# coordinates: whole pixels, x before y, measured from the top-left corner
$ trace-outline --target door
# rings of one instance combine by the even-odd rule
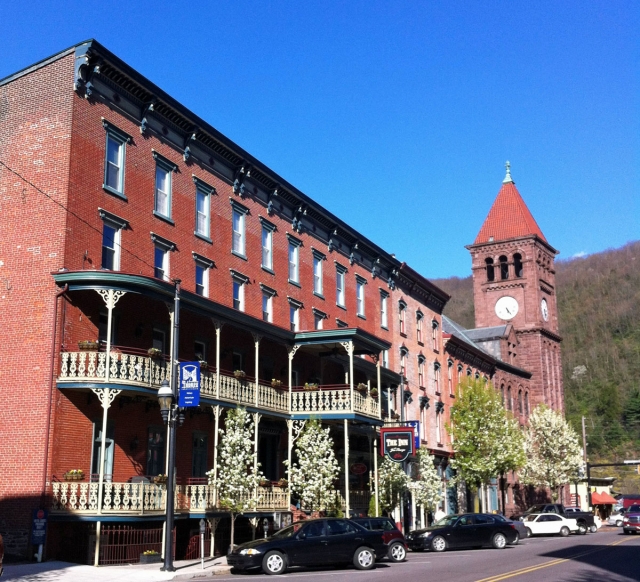
[[[156,476],[161,474],[165,474],[166,469],[165,448],[165,437],[167,428],[158,426],[151,426],[148,430],[147,463],[146,474],[150,476]]]
[[[324,520],[314,520],[304,526],[298,533],[290,546],[290,555],[291,565],[310,565],[321,564],[325,562],[328,556],[327,546],[328,546],[327,538],[325,534],[325,524]]]
[[[192,436],[192,477],[198,478],[202,478],[206,477],[207,465],[207,435],[204,433],[195,431]]]
[[[105,456],[103,464],[104,470],[104,481],[112,481],[114,453],[114,425],[113,421],[108,421],[105,443]],[[99,478],[100,467],[102,432],[102,419],[94,421],[94,433],[92,457],[91,481],[97,482]]]
[[[328,545],[327,543],[328,554],[332,562],[351,562],[356,549],[361,545],[364,540],[364,532],[358,529],[346,520],[338,519],[329,519],[326,523],[327,535]]]
[[[545,524],[546,528],[546,533],[553,534],[557,534],[564,525],[563,521],[561,517],[557,515],[547,515],[542,517],[546,518]]]
[[[451,530],[451,534],[449,537],[449,543],[451,547],[470,547],[478,544],[476,533],[476,527],[473,515],[463,515]]]
[[[494,532],[497,531],[495,520],[492,516],[480,514],[475,516],[477,540],[483,545],[490,545]]]

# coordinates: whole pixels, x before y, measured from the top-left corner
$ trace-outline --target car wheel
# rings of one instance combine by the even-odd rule
[[[621,527],[622,525],[622,520],[616,520],[615,525],[617,527]]]
[[[569,528],[565,526],[563,526],[560,530],[559,534],[561,535],[559,536],[565,537],[569,536],[570,532]]]
[[[391,562],[400,562],[405,561],[406,557],[406,549],[402,543],[396,542],[398,543],[393,543],[390,547],[388,551],[388,556]]]
[[[584,524],[578,524],[578,533],[581,535],[585,535],[587,532],[587,526]]]
[[[265,573],[271,575],[276,575],[284,573],[286,569],[286,562],[283,554],[277,551],[271,551],[266,554],[263,560],[262,564],[262,568]]]
[[[506,541],[506,537],[501,533],[496,533],[493,537],[492,542],[492,546],[496,549],[503,549],[507,545]]]
[[[519,535],[517,532],[516,535],[515,539],[512,543],[511,545],[518,545],[519,541]]]
[[[371,548],[365,547],[361,547],[356,550],[353,560],[353,563],[356,568],[360,570],[367,570],[372,569],[375,565],[375,556],[374,552]]]
[[[435,537],[434,537],[431,543],[431,550],[435,552],[444,552],[447,546],[446,540],[441,536],[437,536]]]
[[[594,524],[589,527],[589,532],[592,533],[597,533],[598,527]]]
[[[529,538],[532,536],[532,531],[528,526],[526,529],[526,537]]]

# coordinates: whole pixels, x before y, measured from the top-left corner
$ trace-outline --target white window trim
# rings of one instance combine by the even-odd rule
[[[195,252],[192,252],[195,264],[203,269],[203,297],[209,297],[209,280],[210,270],[214,265],[213,261]],[[197,288],[197,278],[196,280],[196,290]]]
[[[115,230],[114,243],[114,260],[113,271],[119,271],[121,266],[121,231],[129,227],[128,221],[117,216],[101,208],[98,209],[100,218],[102,219],[103,223],[109,226]],[[104,238],[104,229],[103,231],[103,240]],[[103,244],[101,248],[105,248]]]
[[[177,171],[178,166],[154,150],[151,151],[156,162],[156,170],[154,174],[154,215],[172,222],[172,196],[173,178],[172,174]],[[167,212],[166,214],[158,210],[158,199],[157,195],[158,191],[157,176],[157,171],[158,167],[167,173],[168,179],[167,206]]]
[[[212,242],[210,237],[211,207],[211,196],[216,193],[216,189],[194,175],[192,175],[193,182],[195,183],[196,188],[195,211],[195,226],[194,233],[197,237],[202,238],[209,242]],[[203,194],[205,197],[205,218],[206,232],[200,232],[198,229],[198,194]]]
[[[386,291],[380,290],[380,303],[381,323],[381,327],[388,330],[388,301],[389,295]]]
[[[273,297],[277,295],[276,290],[269,287],[261,283],[260,286],[262,293],[263,298],[268,297],[269,317],[268,322],[273,324]]]
[[[360,276],[356,274],[356,315],[361,318],[366,319],[365,294],[365,285],[367,284],[367,280]]]
[[[232,207],[232,219],[231,223],[232,229],[232,240],[231,253],[246,260],[246,215],[249,214],[249,209],[239,204],[234,199],[229,199]],[[240,231],[234,230],[234,216],[236,213],[240,219]],[[238,232],[241,250],[236,250],[234,247],[234,235]]]
[[[245,287],[250,278],[237,271],[230,269],[230,271],[232,278],[232,285],[234,282],[239,284],[239,295],[238,299],[239,303],[239,308],[236,310],[243,312],[245,311]],[[235,310],[233,303],[235,299],[232,291],[232,306]]]
[[[319,297],[324,298],[323,277],[323,263],[326,259],[326,256],[315,249],[312,249],[313,261],[313,293]],[[315,271],[319,270],[319,274]]]
[[[152,232],[151,233],[151,239],[154,244],[154,277],[155,275],[155,249],[160,249],[163,253],[163,280],[168,281],[170,280],[170,253],[176,249],[176,244]]]
[[[126,146],[133,140],[130,136],[116,126],[109,122],[103,117],[102,122],[103,126],[106,131],[105,144],[104,166],[103,185],[103,189],[120,197],[127,199],[124,192],[125,180]],[[119,167],[120,171],[118,187],[114,188],[107,184],[107,178],[108,162],[107,158],[108,152],[108,142],[109,138],[120,144],[119,161]]]
[[[346,308],[346,277],[347,269],[343,266],[336,262],[336,305],[342,308]],[[340,282],[342,282],[342,286],[340,286]]]

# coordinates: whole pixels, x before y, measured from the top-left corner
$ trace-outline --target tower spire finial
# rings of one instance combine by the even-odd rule
[[[510,162],[507,160],[505,164],[506,170],[506,174],[503,183],[514,183],[514,182],[511,176],[510,169]]]

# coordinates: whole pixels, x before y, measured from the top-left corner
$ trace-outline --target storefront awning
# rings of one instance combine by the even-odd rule
[[[592,496],[592,504],[597,505],[616,504],[617,502],[611,495],[605,492],[597,493],[599,492],[593,492],[591,498]]]

